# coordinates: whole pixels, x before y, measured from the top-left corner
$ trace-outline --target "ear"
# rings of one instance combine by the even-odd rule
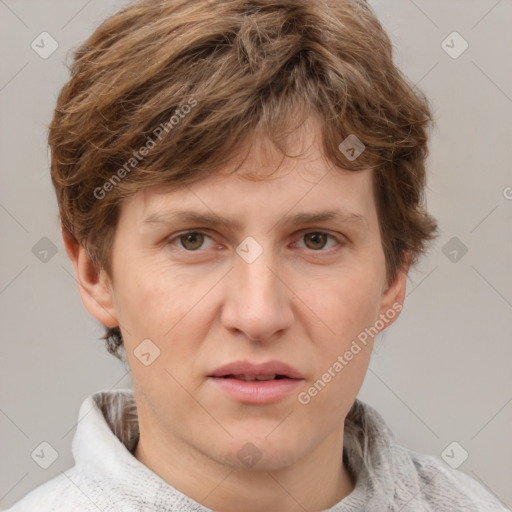
[[[97,320],[104,325],[110,327],[115,327],[119,325],[115,311],[113,297],[113,293],[111,283],[104,269],[98,270],[90,258],[85,248],[73,237],[64,229],[62,229],[64,244],[67,253],[74,266],[76,276],[82,301],[88,312]]]
[[[407,277],[409,268],[408,258],[404,258],[403,266],[399,269],[395,278],[391,283],[387,283],[382,295],[380,311],[380,319],[385,320],[385,327],[388,326],[396,320],[401,312],[405,298]]]

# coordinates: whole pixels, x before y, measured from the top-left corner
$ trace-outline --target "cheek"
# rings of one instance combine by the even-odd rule
[[[321,390],[316,400],[316,407],[329,406],[329,402],[338,400],[333,395],[345,396],[349,403],[358,391],[367,369],[373,345],[373,338],[364,331],[379,318],[380,290],[378,275],[368,268],[363,271],[352,270],[318,288],[314,304],[311,308],[323,323],[315,322],[315,331],[309,334],[311,339],[315,341],[314,357],[317,374],[314,378],[322,380],[317,387]],[[340,410],[344,410],[344,405],[339,403]]]
[[[378,317],[380,300],[378,281],[371,271],[360,273],[354,272],[320,289],[316,296],[314,310],[323,323],[319,325],[316,336],[312,334],[315,344],[315,367],[317,372],[300,398],[299,402],[306,407],[309,412],[303,421],[320,422],[327,431],[345,417],[363,382],[369,362],[373,345],[371,336],[364,339],[365,329],[373,325]],[[319,335],[320,330],[327,334]]]
[[[311,299],[311,311],[325,324],[326,332],[330,333],[331,343],[334,339],[339,350],[343,345],[349,342],[368,326],[373,324],[378,317],[381,297],[380,280],[377,273],[373,272],[369,269],[360,270],[351,269],[340,273],[340,278],[326,280],[317,287],[317,292],[313,297],[310,290],[307,296]]]
[[[116,311],[123,330],[124,344],[134,379],[144,389],[159,390],[165,382],[165,388],[175,396],[180,396],[183,391],[177,382],[186,382],[190,377],[189,372],[190,362],[195,360],[207,333],[212,317],[211,296],[206,294],[218,280],[218,276],[206,276],[200,280],[194,278],[189,274],[175,270],[171,272],[168,266],[157,262],[140,264],[132,260],[132,264],[121,266],[124,278],[116,289]],[[148,351],[140,348],[145,339],[151,340],[149,351],[159,355],[149,366],[145,366],[137,356]]]
[[[200,342],[204,336],[198,316],[201,309],[197,305],[204,293],[200,286],[191,286],[180,278],[179,273],[164,271],[158,266],[147,265],[145,270],[135,265],[130,272],[125,274],[125,278],[117,293],[119,309],[119,320],[125,327],[123,334],[125,347],[133,379],[133,384],[139,393],[143,393],[147,402],[157,411],[161,406],[163,411],[169,409],[168,398],[172,395],[174,404],[184,411],[193,406],[188,395],[180,384],[187,382],[190,363],[197,354]],[[144,354],[150,352],[148,366],[144,360]]]
[[[160,261],[153,261],[149,258],[119,258],[117,269],[118,280],[115,289],[115,305],[120,323],[125,326],[129,333],[128,338],[134,334],[137,338],[153,336],[161,340],[170,336],[181,321],[194,307],[201,299],[204,294],[204,287],[195,282],[191,282],[184,274],[176,271],[171,272],[168,263]]]

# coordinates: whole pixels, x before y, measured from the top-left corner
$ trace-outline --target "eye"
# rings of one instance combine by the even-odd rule
[[[182,249],[188,252],[199,252],[200,249],[205,250],[212,247],[214,243],[213,239],[205,233],[200,231],[190,231],[179,233],[167,241],[171,245],[178,245],[178,248]],[[323,231],[312,231],[303,234],[299,239],[305,241],[305,248],[317,252],[321,252],[343,244],[335,236]],[[206,240],[210,240],[210,246],[204,247]],[[331,241],[331,247],[327,246]]]
[[[327,243],[331,240],[336,244],[332,246],[333,247],[340,242],[332,235],[328,233],[320,231],[314,231],[303,234],[301,238],[305,241],[306,248],[310,249],[314,251],[320,251],[326,248]],[[332,248],[330,246],[326,249]]]
[[[198,231],[190,231],[183,233],[179,234],[169,240],[169,243],[173,245],[177,241],[181,244],[181,248],[187,251],[191,252],[196,251],[200,249],[206,239],[210,239],[212,238],[202,232]]]

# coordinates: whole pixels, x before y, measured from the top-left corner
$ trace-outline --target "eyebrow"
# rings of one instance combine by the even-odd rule
[[[151,214],[143,220],[143,224],[170,224],[178,222],[199,224],[213,226],[221,226],[234,231],[240,231],[242,227],[241,221],[237,219],[221,217],[211,212],[203,213],[192,210],[177,210],[166,212],[155,212]],[[313,212],[304,212],[292,215],[286,215],[274,224],[274,226],[281,227],[292,227],[304,224],[310,224],[328,221],[337,221],[342,223],[357,224],[367,227],[368,225],[366,218],[361,214],[343,209],[333,209]]]

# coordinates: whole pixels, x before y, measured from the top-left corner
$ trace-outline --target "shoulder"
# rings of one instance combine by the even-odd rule
[[[415,474],[417,478],[417,494],[411,503],[417,500],[423,503],[428,503],[432,510],[453,512],[457,511],[472,512],[511,512],[498,499],[480,483],[462,471],[450,468],[445,462],[434,456],[421,454],[400,446],[399,449],[407,452],[415,469]]]
[[[61,512],[64,510],[71,510],[83,512],[93,511],[97,512],[99,504],[101,506],[101,510],[106,512],[114,509],[110,504],[105,502],[100,495],[92,496],[91,493],[90,485],[84,485],[84,480],[79,471],[73,467],[32,490],[5,512]],[[80,488],[87,488],[87,492],[83,492]]]
[[[372,407],[360,401],[356,400],[347,417],[345,426],[347,458],[353,472],[358,476],[367,501],[372,506],[367,509],[396,510],[403,512],[510,512],[508,508],[481,483],[459,470],[453,469],[440,458],[416,452],[398,443],[392,432],[380,414]]]
[[[63,498],[73,493],[69,481],[63,473],[35,488],[27,494],[10,508],[5,512],[28,512],[32,510],[37,510],[44,512],[58,510],[59,505],[63,504]]]

